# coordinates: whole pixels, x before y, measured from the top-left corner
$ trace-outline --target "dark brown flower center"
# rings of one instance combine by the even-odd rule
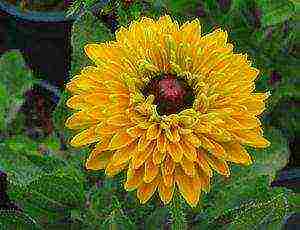
[[[146,86],[142,91],[145,97],[151,94],[155,96],[155,100],[154,102],[157,106],[157,110],[160,115],[168,115],[172,114],[177,113],[185,109],[192,107],[194,99],[194,95],[192,89],[185,80],[170,74],[162,74],[152,79]]]

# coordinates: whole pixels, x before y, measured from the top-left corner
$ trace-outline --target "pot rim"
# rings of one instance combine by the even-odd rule
[[[0,10],[1,10],[7,13],[16,17],[17,18],[24,19],[29,21],[42,22],[60,22],[71,21],[77,19],[74,16],[66,18],[65,12],[63,11],[44,12],[34,11],[27,10],[23,12],[18,9],[17,7],[12,4],[8,3],[9,2],[0,1]]]

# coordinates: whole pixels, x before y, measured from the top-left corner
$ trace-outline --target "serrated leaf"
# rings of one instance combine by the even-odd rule
[[[8,174],[8,179],[13,183],[24,185],[28,184],[31,181],[42,172],[42,170],[36,166],[26,158],[26,156],[14,151],[10,148],[4,143],[0,143],[0,155],[1,153],[0,162],[0,168]]]
[[[264,136],[271,142],[271,146],[264,149],[258,150],[250,149],[250,153],[253,158],[255,163],[251,166],[253,173],[260,175],[267,175],[270,182],[275,179],[276,173],[280,170],[285,167],[288,161],[290,154],[289,148],[287,140],[278,129],[268,127],[265,130]]]
[[[295,11],[295,10],[294,6],[292,2],[288,0],[264,0],[262,1],[258,1],[258,4],[261,8],[263,13],[262,15],[261,22],[263,26],[264,27],[265,27],[282,23],[290,18],[294,15]]]
[[[65,208],[71,208],[81,206],[83,202],[84,198],[84,190],[82,181],[78,180],[78,178],[63,172],[57,172],[54,174],[45,174],[41,176],[37,179],[31,182],[27,187],[27,194],[33,196],[28,200],[41,200],[45,204],[39,203],[46,209],[52,209],[57,210]]]
[[[0,71],[1,75],[0,82],[0,130],[3,132],[17,115],[18,111],[22,104],[24,99],[23,94],[29,89],[30,89],[37,80],[34,79],[30,70],[25,66],[25,62],[20,52],[18,51],[10,51],[3,54],[0,59]]]
[[[27,159],[32,162],[35,166],[37,166],[43,170],[45,172],[51,173],[59,169],[60,168],[67,167],[67,163],[61,159],[55,156],[44,156],[36,155],[28,154],[30,155],[26,155]]]
[[[42,171],[52,173],[60,168],[64,168],[68,166],[65,161],[61,158],[54,154],[59,151],[59,144],[57,138],[49,137],[45,139],[40,142],[34,141],[26,136],[18,135],[17,136],[7,139],[3,141],[2,150],[2,159],[0,159],[0,165],[2,164],[5,171],[9,173],[21,173],[34,168],[37,172],[37,174]],[[40,150],[41,146],[44,146],[45,150]],[[20,179],[23,182],[27,180],[24,178]],[[16,163],[13,166],[11,163],[12,161]],[[19,166],[23,170],[17,170]]]
[[[12,229],[16,229],[33,230],[40,229],[36,223],[36,221],[26,214],[19,211],[9,210],[0,210],[0,229],[6,229],[8,230]]]
[[[263,229],[270,229],[279,230],[283,228],[284,220],[285,218],[290,212],[288,200],[288,196],[287,192],[283,189],[278,188],[270,192],[270,199],[266,200],[257,200],[253,202],[239,211],[234,217],[234,219],[227,229],[233,230],[234,229],[250,229],[254,228]]]

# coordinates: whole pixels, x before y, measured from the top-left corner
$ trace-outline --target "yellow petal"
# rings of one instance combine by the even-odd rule
[[[138,150],[141,152],[145,151],[145,150],[147,147],[151,142],[151,140],[147,139],[146,135],[146,131],[139,139],[138,144]]]
[[[69,83],[66,88],[75,94],[79,94],[92,93],[96,92],[98,93],[109,94],[110,92],[100,80],[95,78],[93,75],[82,75],[84,74],[75,76],[75,79],[72,79],[72,84]],[[101,75],[97,76],[100,77],[100,76]]]
[[[180,161],[181,166],[185,173],[187,175],[192,177],[195,176],[196,170],[195,172],[195,167],[194,162],[189,160],[185,157],[183,157],[181,163]]]
[[[120,129],[120,127],[119,126],[115,126],[107,124],[106,122],[103,122],[97,126],[96,130],[95,130],[98,135],[103,136],[101,135],[113,134],[117,133]]]
[[[155,147],[155,143],[153,142],[151,143],[150,143],[144,151],[136,151],[134,156],[132,158],[132,166],[136,169],[143,165],[146,160],[153,152]]]
[[[166,152],[166,151],[163,152],[158,150],[158,149],[157,145],[153,152],[152,156],[153,162],[154,163],[157,165],[161,163],[163,161],[164,161],[165,158],[167,153]]]
[[[218,158],[224,158],[226,154],[225,150],[224,149],[221,145],[210,138],[207,138],[203,136],[202,142],[206,144],[202,144],[207,147],[212,153],[212,154]]]
[[[236,120],[244,129],[250,129],[258,127],[262,126],[260,121],[257,117],[253,116],[249,116],[246,114],[241,114],[239,115],[232,115],[232,118]]]
[[[191,177],[188,176],[184,174],[184,173],[180,168],[176,168],[175,175],[175,180],[180,192],[184,198],[191,207],[196,207],[197,204],[199,200],[200,195],[200,191],[198,188],[194,188],[193,185],[193,183]]]
[[[86,110],[91,109],[93,106],[93,104],[91,104],[85,101],[84,99],[85,95],[76,95],[72,97],[67,100],[66,104],[69,108],[74,109],[80,110],[78,109]]]
[[[149,183],[143,183],[138,187],[137,192],[137,196],[141,203],[143,204],[147,202],[152,196],[156,190],[157,187],[159,183],[159,179],[157,177],[156,179]]]
[[[163,174],[162,178],[163,176],[163,180],[164,184],[166,187],[172,187],[174,183],[174,175],[172,174]]]
[[[180,162],[183,156],[183,151],[180,144],[174,143],[169,142],[167,145],[167,148],[168,152],[172,158],[175,162]]]
[[[127,146],[116,151],[113,156],[112,163],[112,164],[117,165],[119,165],[128,162],[135,153],[137,150],[137,145],[135,141]]]
[[[124,185],[124,187],[126,191],[130,191],[134,190],[139,187],[143,180],[142,181],[144,173],[144,168],[142,167],[136,170],[134,169],[130,166],[127,172],[127,179]]]
[[[201,186],[202,190],[206,192],[207,194],[210,190],[210,176],[206,174],[203,170],[199,169],[198,172],[199,178],[201,182]]]
[[[252,161],[250,156],[244,148],[238,143],[229,143],[225,145],[224,146],[227,154],[226,159],[228,161],[230,161],[235,163],[248,165],[252,163]]]
[[[192,161],[196,161],[197,159],[197,151],[195,147],[193,145],[186,141],[181,141],[180,144],[182,148],[184,156],[188,158],[188,159]]]
[[[198,136],[193,133],[187,133],[189,134],[185,134],[184,136],[187,141],[193,145],[193,146],[198,147],[200,146],[202,142],[201,141]]]
[[[110,151],[104,151],[100,153],[96,151],[92,151],[89,157],[86,162],[86,168],[92,170],[96,170],[105,169],[108,164],[110,161],[112,157],[112,152]]]
[[[192,44],[194,44],[200,37],[201,30],[200,23],[198,19],[196,19],[191,22],[187,22],[181,26],[180,31],[180,32],[186,40],[188,42]]]
[[[120,149],[126,146],[134,141],[134,138],[133,138],[127,133],[125,129],[124,129],[122,130],[121,130],[112,137],[109,147],[111,150],[115,150]]]
[[[85,52],[89,58],[95,62],[97,62],[97,60],[102,58],[101,56],[101,52],[103,49],[103,45],[97,44],[89,44],[87,45],[86,45],[84,49],[85,51]]]
[[[166,144],[167,142],[164,134],[161,134],[157,140],[157,147],[160,152],[165,153],[166,151]]]
[[[124,169],[125,169],[128,164],[129,163],[118,164],[120,165],[114,165],[113,162],[109,162],[109,163],[106,168],[105,172],[107,176],[112,177],[116,175],[122,171]]]
[[[159,171],[159,167],[155,164],[153,163],[152,158],[153,157],[149,157],[145,164],[145,172],[144,177],[143,179],[145,183],[149,183],[158,175]]]
[[[254,147],[259,148],[265,148],[270,146],[270,142],[261,136],[261,135],[257,129],[252,129],[254,130],[236,130],[232,131],[239,141],[240,141],[244,144]]]
[[[178,31],[179,27],[177,22],[172,22],[172,20],[170,16],[169,15],[165,15],[161,17],[160,17],[158,21],[157,22],[158,25],[161,25],[158,27],[161,33],[170,34],[175,32]]]
[[[206,44],[210,44],[208,45],[215,43],[218,47],[225,46],[225,45],[227,41],[228,35],[226,31],[222,31],[221,29],[217,29],[211,33],[208,34],[202,37],[202,40],[206,42]]]
[[[135,126],[130,128],[129,128],[126,130],[129,135],[133,138],[137,138],[141,136],[145,131],[137,126]]]
[[[173,127],[170,129],[165,129],[165,133],[166,137],[170,140],[169,141],[173,142],[177,142],[180,141],[180,137],[179,130],[177,127]]]
[[[124,114],[119,114],[108,118],[107,120],[107,124],[109,125],[116,126],[123,126],[128,124],[129,122],[129,121],[128,117]]]
[[[93,126],[88,129],[81,132],[74,137],[72,139],[70,143],[73,147],[79,147],[96,142],[100,140],[100,136],[96,134],[95,130],[97,126]]]
[[[198,174],[198,170],[195,169],[195,171],[193,177],[191,177],[191,179],[192,185],[194,189],[199,191],[201,194],[202,186],[202,181],[200,175]]]
[[[100,44],[86,44],[84,48],[85,52],[90,59],[98,65],[102,65],[108,63],[109,60],[117,60],[115,59],[119,56],[117,54],[116,56],[117,47],[115,47],[114,48],[113,43],[107,44],[109,43],[104,43]]]
[[[71,129],[80,129],[87,128],[91,126],[95,125],[100,122],[99,121],[88,116],[85,111],[80,111],[74,114],[66,120],[65,125],[67,127]]]
[[[175,163],[169,155],[168,155],[163,163],[161,167],[162,167],[162,174],[164,175],[173,174],[173,173],[175,169]]]
[[[228,176],[230,175],[230,171],[228,166],[225,160],[222,160],[217,158],[213,156],[210,156],[204,155],[205,158],[212,168],[216,170],[219,174],[226,176]]]
[[[101,93],[91,93],[93,94],[89,94],[84,97],[84,101],[89,104],[94,106],[105,105],[110,102],[109,97],[109,95]]]
[[[200,168],[204,171],[211,177],[212,177],[212,173],[213,174],[210,166],[208,162],[203,155],[208,154],[201,150],[198,150],[197,161]]]
[[[161,130],[159,126],[160,125],[156,123],[154,124],[153,124],[149,127],[147,131],[146,138],[149,140],[157,139],[159,137]]]
[[[172,199],[174,190],[174,186],[170,187],[165,186],[165,185],[163,181],[161,181],[158,187],[159,195],[164,204],[168,204]]]

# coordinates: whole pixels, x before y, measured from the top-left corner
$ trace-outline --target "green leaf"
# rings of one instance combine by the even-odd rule
[[[52,116],[53,122],[56,132],[63,136],[64,140],[70,139],[72,135],[73,132],[65,126],[65,123],[68,117],[69,117],[73,114],[72,113],[68,107],[65,105],[69,97],[70,99],[70,94],[68,91],[64,91],[62,94],[58,104],[57,105],[55,109],[52,113]],[[67,144],[68,146],[68,143],[64,143]]]
[[[131,229],[135,229],[131,223],[126,220],[128,220],[123,214],[120,210],[113,210],[110,214],[108,218],[106,218],[101,227],[101,229],[108,230],[120,229],[121,230]]]
[[[29,167],[26,169],[35,168],[39,171],[38,172],[42,171],[47,172],[53,172],[60,168],[67,167],[66,162],[60,157],[56,154],[59,150],[59,146],[58,139],[53,136],[51,136],[43,140],[35,141],[25,136],[17,135],[17,136],[7,139],[3,141],[3,156],[2,163],[7,166],[10,162],[11,154],[16,162],[15,167],[16,169],[19,165],[22,169],[23,164],[24,165]],[[6,170],[9,174],[11,167],[6,168],[3,166],[5,171]],[[24,171],[23,169],[19,171]],[[32,165],[32,167],[28,166]],[[1,159],[0,162],[1,165]]]
[[[8,174],[9,181],[16,184],[25,185],[29,183],[31,181],[42,172],[42,170],[27,159],[25,154],[20,153],[15,151],[10,147],[9,147],[7,143],[1,143],[0,146],[0,152],[1,156],[0,161],[0,168]]]
[[[46,204],[44,208],[51,209],[63,208],[70,207],[75,207],[79,206],[83,203],[84,197],[83,195],[84,191],[82,182],[76,178],[63,172],[61,173],[58,172],[53,175],[49,174],[48,176],[47,174],[43,175],[34,181],[30,183],[27,187],[27,192],[33,195],[33,199],[39,199],[44,200]]]
[[[279,230],[283,228],[284,220],[287,215],[290,214],[288,199],[288,194],[284,189],[278,188],[270,192],[270,199],[266,200],[257,200],[246,206],[235,215],[234,219],[227,229],[233,230],[234,229],[250,229],[254,228],[263,229],[270,229]]]
[[[162,229],[160,230],[164,229],[164,224],[168,216],[168,209],[164,207],[160,208],[159,207],[149,216],[148,216],[145,222],[145,225],[146,229],[151,230],[155,230]]]
[[[289,206],[291,211],[297,213],[299,213],[300,209],[300,197],[299,193],[293,193],[289,194],[289,195],[287,199],[288,199]]]
[[[281,129],[284,134],[291,139],[295,138],[300,132],[300,126],[299,126],[297,121],[299,121],[300,108],[297,104],[297,100],[289,99],[291,100],[283,100],[279,103],[278,104],[272,112],[272,117],[271,124]]]
[[[72,174],[66,172],[58,171],[52,174],[47,174],[43,173],[38,177],[27,185],[20,189],[20,193],[14,201],[18,203],[23,207],[24,211],[39,220],[40,222],[47,223],[53,222],[63,218],[69,215],[72,209],[77,208],[81,208],[84,204],[84,192],[83,181]]]
[[[260,1],[256,1],[261,8],[263,13],[262,16],[261,22],[263,27],[265,27],[282,23],[287,20],[293,16],[295,12],[295,8],[292,2],[288,0],[264,0]]]
[[[72,62],[71,63],[71,77],[79,73],[81,69],[91,63],[87,57],[84,51],[84,45],[91,43],[99,43],[108,40],[112,39],[112,35],[108,28],[99,20],[93,16],[91,12],[87,12],[77,19],[74,23],[72,29],[72,33],[71,42],[73,50],[71,58]]]
[[[175,191],[174,196],[171,202],[168,206],[168,208],[172,221],[172,230],[175,230],[188,229],[186,217],[185,208],[186,210],[185,203],[178,190]]]
[[[51,173],[59,169],[60,168],[67,167],[67,163],[61,159],[55,156],[44,156],[29,154],[25,156],[27,157],[27,159],[31,161],[34,165],[39,167],[40,168],[45,172]]]
[[[122,204],[117,196],[119,195],[121,190],[120,185],[120,178],[115,178],[113,179],[107,179],[103,181],[102,187],[93,186],[88,193],[87,208],[88,206],[87,212],[85,212],[86,218],[82,220],[85,225],[93,226],[94,228],[105,229],[136,229],[132,221],[131,222],[132,214],[130,218],[125,214],[126,202],[122,200]],[[124,199],[123,195],[121,199]]]
[[[6,122],[5,117],[6,119],[6,113],[5,108],[6,108],[8,103],[7,98],[9,98],[9,93],[7,91],[5,86],[1,84],[0,85],[0,130],[4,130],[6,126]]]
[[[0,59],[0,71],[1,75],[0,82],[0,132],[6,130],[11,122],[15,119],[22,104],[24,100],[23,94],[34,85],[32,84],[38,81],[34,80],[31,72],[25,65],[24,59],[19,51],[10,51],[3,54]]]
[[[199,208],[201,213],[199,216],[200,221],[209,223],[221,216],[229,210],[236,209],[240,206],[249,202],[254,199],[260,200],[268,198],[269,185],[274,179],[277,172],[287,164],[289,156],[288,144],[286,139],[281,135],[280,131],[273,128],[269,128],[265,130],[265,137],[271,142],[271,146],[268,149],[258,150],[251,149],[250,155],[253,157],[254,163],[249,166],[243,166],[233,165],[231,168],[231,176],[228,178],[224,178],[220,176],[214,176],[210,193],[204,196]]]
[[[131,16],[132,19],[134,20],[138,20],[142,12],[142,6],[137,2],[138,3],[133,3],[135,4],[131,5],[129,12]]]
[[[33,230],[40,229],[36,223],[36,221],[26,214],[18,211],[10,210],[1,210],[0,208],[0,229],[4,229],[11,230],[9,229],[24,230]]]
[[[197,1],[191,0],[185,1],[187,0],[179,0],[175,1],[169,0],[170,1],[166,1],[166,4],[169,9],[174,13],[182,13],[182,12],[190,10],[197,6]]]
[[[251,167],[252,172],[258,175],[267,175],[269,178],[269,182],[273,181],[278,171],[285,167],[288,161],[290,154],[288,143],[287,139],[283,136],[280,130],[273,128],[269,127],[265,129],[264,137],[271,142],[271,146],[264,149],[258,150],[250,149],[250,153],[253,158],[255,163]]]

